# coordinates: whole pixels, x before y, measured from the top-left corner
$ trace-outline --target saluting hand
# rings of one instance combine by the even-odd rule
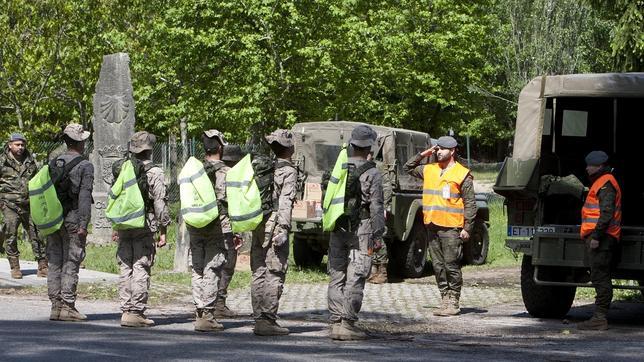
[[[422,152],[421,151],[421,156],[426,157],[428,157],[435,152],[438,148],[438,146],[435,146],[431,147]]]

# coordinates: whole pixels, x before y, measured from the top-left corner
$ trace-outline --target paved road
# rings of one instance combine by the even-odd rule
[[[606,333],[579,333],[569,321],[532,319],[526,314],[520,302],[503,303],[484,307],[465,307],[463,316],[447,318],[425,317],[417,320],[392,321],[387,312],[373,313],[364,324],[375,335],[372,340],[360,342],[334,342],[327,338],[327,327],[323,320],[324,312],[316,309],[296,311],[284,306],[281,323],[291,329],[292,334],[284,337],[257,337],[252,334],[252,321],[248,318],[223,321],[226,331],[212,334],[198,334],[193,331],[190,304],[170,305],[151,309],[148,314],[157,321],[158,326],[147,329],[124,329],[117,324],[120,314],[116,302],[78,301],[78,308],[90,317],[86,323],[48,322],[49,302],[40,296],[0,295],[0,337],[3,347],[0,351],[0,360],[117,360],[121,359],[166,360],[188,359],[193,360],[232,359],[257,360],[358,360],[362,361],[399,360],[559,360],[640,360],[644,352],[644,309],[641,304],[617,302],[611,312],[611,330]],[[574,307],[569,316],[574,321],[590,316],[591,310],[588,305]],[[415,284],[419,288],[428,286]]]

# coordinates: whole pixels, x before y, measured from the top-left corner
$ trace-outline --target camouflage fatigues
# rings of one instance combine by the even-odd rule
[[[21,162],[15,159],[6,145],[4,152],[0,156],[0,208],[2,211],[4,219],[6,239],[4,247],[8,257],[19,257],[20,253],[18,249],[18,229],[21,224],[27,232],[32,246],[32,250],[36,260],[40,260],[45,258],[45,247],[43,242],[38,235],[36,227],[30,217],[29,201],[28,194],[28,181],[37,173],[37,166],[33,158],[29,152],[25,149],[24,156],[24,160]]]
[[[385,168],[383,162],[376,161],[377,169],[381,172],[382,178],[383,200],[383,205],[385,212],[390,212],[393,194],[393,190],[389,173]],[[384,265],[388,264],[389,259],[388,254],[386,243],[382,242],[382,248],[374,252],[372,261],[374,265]]]
[[[611,303],[613,295],[612,278],[611,268],[614,262],[614,254],[618,241],[611,236],[605,233],[612,219],[615,210],[616,190],[610,182],[606,182],[600,189],[597,194],[599,200],[600,216],[595,228],[587,241],[593,238],[599,241],[599,247],[595,249],[588,248],[589,263],[591,270],[591,280],[594,286],[596,293],[595,303],[597,312],[603,313],[607,313]]]
[[[94,167],[89,161],[83,160],[72,169],[68,176],[71,182],[70,198],[72,201],[71,210],[66,212],[63,225],[59,230],[48,236],[47,248],[48,268],[47,284],[49,299],[53,302],[62,301],[70,305],[75,304],[79,267],[85,256],[86,239],[76,234],[80,228],[87,230],[91,215],[92,194],[94,177]],[[74,152],[66,152],[58,157],[68,163],[80,155]]]
[[[232,232],[227,212],[227,208],[225,178],[229,168],[223,164],[223,161],[205,161],[206,171],[214,187],[219,209],[219,217],[203,228],[194,228],[188,224],[188,229],[190,236],[190,245],[192,257],[192,287],[193,301],[197,309],[211,309],[215,307],[223,272],[226,265],[227,249],[226,239],[232,241]]]
[[[151,268],[153,264],[156,250],[154,235],[160,229],[164,229],[170,223],[170,219],[167,204],[163,170],[158,167],[151,167],[146,174],[149,188],[147,197],[152,200],[153,206],[152,210],[146,210],[146,225],[141,229],[118,230],[119,243],[117,251],[117,259],[120,270],[119,285],[119,298],[123,312],[142,312],[146,310]],[[150,164],[151,160],[144,160],[144,165]]]
[[[297,171],[289,160],[278,159],[278,163],[286,164],[274,170],[274,183],[273,197],[275,210],[252,232],[251,261],[252,276],[251,295],[254,320],[265,319],[276,320],[277,312],[287,270],[287,262],[289,251],[288,235],[291,225],[291,213],[296,194]],[[285,237],[286,241],[281,245],[274,245],[272,239],[277,236]]]
[[[371,269],[372,259],[370,251],[373,247],[373,241],[382,238],[385,226],[384,217],[382,182],[382,174],[375,168],[371,168],[363,173],[359,178],[361,190],[361,208],[368,208],[370,217],[360,221],[358,228],[354,231],[345,231],[336,226],[336,230],[332,232],[330,237],[328,270],[330,277],[328,292],[328,304],[331,322],[338,322],[342,319],[356,322],[362,303],[364,286]],[[359,168],[366,160],[351,157],[348,162]]]
[[[442,297],[450,296],[458,300],[460,296],[463,282],[462,278],[461,265],[463,254],[463,241],[460,237],[461,228],[449,228],[438,226],[430,223],[427,227],[429,234],[429,250],[438,287]],[[472,176],[469,173],[460,186],[461,193],[464,204],[464,224],[463,229],[472,235],[473,224],[477,209]],[[404,165],[404,170],[409,174],[420,179],[424,177],[424,169],[425,165],[420,163],[424,160],[419,153]]]

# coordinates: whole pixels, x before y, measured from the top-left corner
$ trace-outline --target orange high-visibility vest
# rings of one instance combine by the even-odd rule
[[[601,187],[602,187],[609,181],[617,191],[615,201],[615,209],[612,218],[606,231],[607,234],[619,240],[621,233],[621,223],[622,219],[621,204],[621,190],[616,180],[612,174],[605,174],[598,178],[593,184],[590,189],[581,212],[582,222],[580,232],[581,238],[584,239],[590,235],[595,229],[600,216],[600,211],[599,200],[597,194]]]
[[[442,170],[439,165],[435,163],[426,165],[423,170],[423,177],[424,181],[422,202],[424,222],[427,225],[431,223],[438,226],[447,227],[458,227],[462,228],[464,225],[464,204],[461,193],[461,187],[462,183],[471,171],[457,162],[452,167],[447,170],[441,175]]]

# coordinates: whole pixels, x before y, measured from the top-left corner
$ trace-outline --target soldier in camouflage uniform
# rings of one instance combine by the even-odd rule
[[[219,217],[203,228],[197,228],[187,225],[190,236],[190,245],[192,257],[192,289],[193,299],[196,309],[196,315],[195,330],[204,332],[222,330],[223,326],[216,320],[215,309],[218,298],[218,291],[226,261],[229,247],[234,250],[232,231],[227,211],[226,187],[225,183],[226,175],[229,169],[221,159],[225,147],[227,147],[223,134],[216,130],[207,130],[202,136],[205,152],[205,159],[204,166],[206,173],[213,185],[217,200]]]
[[[382,175],[374,165],[370,168],[365,167],[370,150],[377,137],[376,131],[364,124],[355,128],[352,132],[350,141],[351,147],[351,156],[348,160],[349,170],[367,168],[358,176],[359,184],[359,195],[349,195],[349,185],[344,198],[355,198],[358,216],[355,220],[343,215],[337,220],[335,230],[330,234],[328,268],[330,279],[328,290],[328,305],[330,313],[330,338],[338,340],[353,340],[366,339],[367,335],[355,325],[361,308],[365,283],[371,269],[372,253],[383,247],[382,238],[385,228],[383,202]]]
[[[146,317],[144,313],[147,307],[148,293],[151,269],[156,251],[156,247],[163,247],[166,243],[166,233],[167,227],[170,223],[170,218],[167,203],[165,182],[163,170],[159,167],[152,164],[152,152],[156,137],[145,131],[140,131],[133,135],[130,142],[129,150],[138,161],[143,163],[146,174],[148,189],[147,195],[142,195],[146,203],[146,220],[144,228],[121,230],[113,233],[113,240],[118,241],[117,260],[120,268],[119,289],[119,296],[122,312],[121,325],[125,327],[146,327],[154,325],[154,321]],[[158,233],[158,241],[155,241],[155,233]]]
[[[278,308],[287,270],[287,262],[289,251],[289,231],[291,227],[291,216],[292,208],[296,195],[297,171],[291,160],[294,150],[292,133],[287,130],[277,130],[265,137],[277,159],[273,179],[273,210],[265,217],[263,222],[253,231],[251,253],[252,284],[251,291],[253,314],[255,321],[254,333],[258,335],[285,335],[289,333],[289,329],[281,327],[276,321]]]
[[[456,205],[457,200],[462,202],[464,208],[455,212],[462,214],[463,224],[455,227],[441,226],[425,218],[425,224],[429,233],[429,250],[437,283],[441,296],[441,305],[433,314],[439,316],[452,316],[460,313],[459,301],[463,282],[461,268],[463,253],[463,242],[469,240],[477,210],[472,176],[469,170],[463,168],[466,174],[460,185],[456,185],[459,191],[459,195],[453,195],[449,187],[440,191],[439,197],[448,200]],[[437,164],[440,168],[441,179],[449,174],[450,170],[455,170],[462,166],[455,161],[457,144],[455,139],[449,136],[443,136],[438,139],[437,146],[432,147],[418,154],[412,158],[404,165],[404,169],[408,174],[421,179],[425,179],[425,168],[432,164],[421,164],[426,157],[436,155]],[[423,210],[434,208],[436,206],[426,205],[423,200]],[[434,190],[428,190],[424,189],[423,194],[433,194]],[[454,212],[452,208],[449,212]]]
[[[590,319],[577,324],[577,328],[581,330],[608,330],[607,314],[613,297],[613,293],[611,269],[615,261],[614,257],[621,232],[621,190],[611,173],[612,169],[608,164],[608,155],[602,151],[591,151],[585,159],[587,165],[586,170],[592,183],[591,190],[586,199],[586,204],[582,210],[582,228],[587,247],[592,281],[596,293],[594,314]],[[590,219],[595,217],[586,213],[594,213],[595,207],[599,209],[599,217],[595,220]]]
[[[226,239],[226,262],[223,268],[219,282],[219,288],[217,294],[217,301],[215,305],[215,318],[233,318],[237,316],[237,313],[233,311],[226,305],[227,293],[228,287],[234,274],[238,253],[238,249],[243,245],[243,240],[240,234],[233,234],[232,240]],[[224,147],[223,154],[221,159],[227,167],[232,168],[245,156],[239,145],[228,144]]]
[[[87,160],[82,158],[69,172],[67,176],[71,184],[65,195],[57,195],[63,207],[64,223],[59,230],[48,236],[47,249],[47,255],[49,263],[48,282],[48,295],[52,304],[50,320],[73,321],[83,321],[88,318],[76,309],[75,305],[79,271],[80,265],[84,259],[88,226],[90,221],[94,175],[94,166]],[[65,128],[63,137],[68,149],[50,162],[50,166],[63,167],[82,156],[85,149],[85,142],[91,134],[83,129],[80,124],[70,124]]]
[[[38,262],[37,276],[42,277],[47,277],[47,264],[44,244],[39,237],[35,226],[30,216],[27,182],[37,173],[37,166],[31,154],[27,149],[27,142],[23,135],[14,132],[10,137],[0,158],[0,205],[4,218],[4,232],[6,236],[6,244],[5,249],[10,265],[12,278],[18,279],[22,278],[19,262],[20,253],[18,249],[18,228],[21,224],[27,232],[32,245],[32,250],[35,258]]]

